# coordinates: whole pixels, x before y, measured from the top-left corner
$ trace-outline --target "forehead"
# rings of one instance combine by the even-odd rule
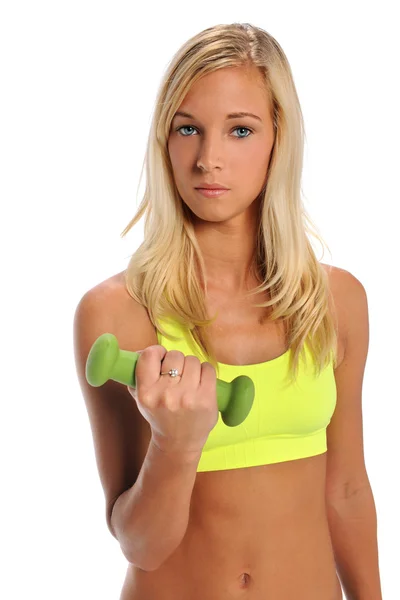
[[[176,112],[183,112],[196,118],[205,120],[212,115],[223,120],[227,118],[233,118],[233,114],[248,112],[258,116],[263,120],[270,111],[268,92],[260,72],[248,69],[235,67],[221,69],[204,76],[193,84],[178,108]]]

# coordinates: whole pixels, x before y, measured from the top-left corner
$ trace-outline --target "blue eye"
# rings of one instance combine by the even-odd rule
[[[250,134],[243,137],[241,136],[233,136],[238,138],[236,139],[245,139],[250,136],[253,132],[252,130],[247,127],[242,126],[238,126],[234,128],[234,131],[238,129],[247,130]],[[182,129],[196,129],[192,126],[181,126],[175,130],[180,133],[183,137],[192,137],[194,136],[182,134],[180,131]]]

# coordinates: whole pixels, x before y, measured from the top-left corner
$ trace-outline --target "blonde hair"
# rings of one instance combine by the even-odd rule
[[[135,300],[146,307],[153,326],[170,339],[179,340],[164,330],[158,320],[166,315],[174,318],[189,330],[207,361],[215,367],[218,378],[219,370],[207,328],[217,317],[208,318],[204,292],[196,276],[199,272],[207,292],[204,263],[187,207],[180,197],[175,184],[167,146],[172,118],[193,83],[204,75],[225,67],[257,67],[262,75],[271,101],[275,138],[265,183],[261,192],[259,228],[255,245],[255,265],[261,284],[249,292],[249,296],[268,290],[270,300],[253,306],[271,307],[270,320],[282,320],[291,354],[289,368],[291,381],[297,378],[300,356],[304,356],[304,343],[308,344],[318,376],[330,361],[332,352],[335,365],[337,358],[337,335],[330,307],[330,292],[327,273],[316,257],[306,233],[310,233],[323,246],[322,240],[306,211],[301,198],[301,177],[303,160],[304,130],[303,118],[289,63],[278,42],[264,30],[249,24],[235,23],[209,27],[188,40],[177,52],[168,66],[157,95],[141,176],[145,163],[147,180],[144,196],[136,214],[122,233],[121,238],[145,215],[144,241],[131,257],[125,273],[126,289]]]

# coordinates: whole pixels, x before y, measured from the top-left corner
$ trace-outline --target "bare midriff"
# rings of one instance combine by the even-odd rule
[[[120,600],[232,600],[245,597],[254,600],[343,600],[341,586],[337,575],[326,514],[325,491],[326,453],[304,459],[250,468],[198,473],[192,495],[189,524],[181,544],[159,568],[153,571],[144,571],[129,564]]]

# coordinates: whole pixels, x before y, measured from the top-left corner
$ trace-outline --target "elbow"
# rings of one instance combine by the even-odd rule
[[[133,552],[125,547],[120,543],[121,550],[129,564],[142,571],[149,572],[155,571],[159,569],[164,563],[168,557],[164,558],[164,560],[160,560],[159,557],[154,556],[150,557],[146,560],[144,560],[137,555],[137,552],[134,556]]]
[[[143,571],[154,571],[161,565],[154,560],[144,560],[142,556],[143,552],[138,549],[137,544],[133,545],[131,538],[112,532],[116,538],[119,543],[121,551],[128,562],[135,567]]]
[[[136,535],[131,531],[128,532],[115,518],[112,507],[108,514],[107,519],[108,526],[111,533],[119,543],[121,551],[128,562],[135,567],[143,571],[155,571],[163,565],[180,544],[182,540],[181,536],[175,543],[165,544],[162,548],[158,543],[157,552],[150,551],[144,542],[140,540],[138,535]]]
[[[136,568],[140,570],[148,572],[156,570],[160,566],[154,563],[151,564],[141,560],[136,556],[133,555],[132,552],[125,547],[120,543],[120,547],[123,554],[127,561]]]
[[[127,535],[120,531],[113,534],[119,543],[121,551],[128,562],[135,567],[143,571],[154,571],[158,569],[164,561],[160,561],[160,558],[154,552],[149,554],[148,549],[143,547],[143,544],[138,544],[137,536]]]
[[[116,525],[113,521],[113,511],[115,500],[107,511],[107,523],[109,531],[118,542],[120,546],[121,551],[128,562],[137,568],[143,571],[152,571],[159,567],[151,565],[149,566],[137,558],[137,548],[132,548],[131,542],[131,537],[124,535],[122,531],[118,530]]]
[[[168,552],[165,551],[161,554],[152,553],[145,559],[141,556],[136,547],[135,553],[131,548],[129,550],[120,543],[121,550],[129,563],[140,570],[150,572],[155,571],[161,568],[175,551],[176,547],[169,548]]]

